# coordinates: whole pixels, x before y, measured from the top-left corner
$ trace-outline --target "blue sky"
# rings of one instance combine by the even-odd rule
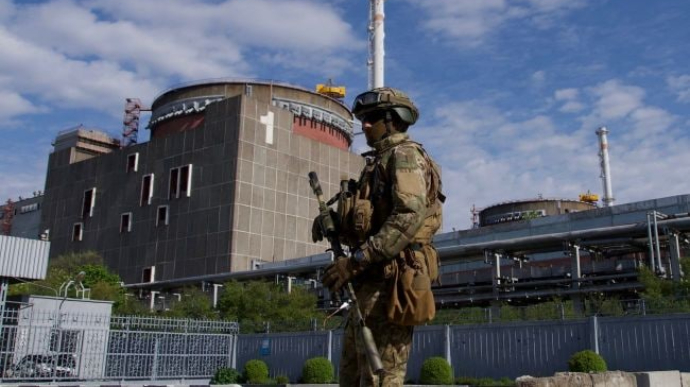
[[[576,199],[580,192],[602,193],[596,128],[608,126],[614,198],[619,203],[690,193],[690,67],[690,4],[685,0],[601,0],[398,0],[386,2],[386,84],[407,91],[421,109],[421,118],[410,134],[421,141],[442,166],[446,196],[444,229],[468,229],[472,204],[480,208],[502,201],[532,198],[538,196]],[[225,77],[274,79],[309,88],[330,78],[348,88],[347,103],[367,86],[367,0],[129,0],[107,1],[88,0],[20,1],[0,0],[0,132],[5,140],[0,151],[0,197],[3,201],[43,189],[47,159],[57,132],[81,124],[121,135],[124,98],[139,97],[147,104],[168,87],[187,81]],[[359,138],[354,148],[363,152],[366,147]],[[148,132],[141,130],[140,141],[148,139]]]

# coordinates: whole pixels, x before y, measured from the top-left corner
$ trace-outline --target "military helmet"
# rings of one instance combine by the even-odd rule
[[[357,118],[361,120],[368,114],[374,111],[381,110],[390,110],[395,112],[400,119],[408,125],[413,125],[419,117],[419,111],[407,95],[401,91],[393,88],[385,87],[380,88],[376,88],[358,95],[353,102],[352,112]]]

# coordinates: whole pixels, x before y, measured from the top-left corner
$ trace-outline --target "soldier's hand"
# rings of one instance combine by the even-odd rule
[[[360,272],[359,268],[359,264],[346,257],[338,257],[335,261],[326,268],[322,281],[323,285],[328,288],[332,292],[338,292],[346,283]]]
[[[312,241],[315,243],[324,239],[324,238],[328,236],[324,234],[324,226],[325,224],[323,215],[319,215],[314,218],[312,226]],[[338,219],[338,215],[335,211],[331,209],[330,212],[330,216],[332,221],[331,225],[337,230],[339,226]]]
[[[320,241],[324,239],[323,230],[322,232],[323,228],[321,221],[321,217],[320,215],[316,217],[315,217],[313,222],[311,234],[312,238],[312,241],[315,243]]]

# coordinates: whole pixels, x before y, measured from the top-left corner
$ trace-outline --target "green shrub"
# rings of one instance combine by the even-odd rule
[[[268,381],[269,377],[269,372],[267,364],[264,361],[256,359],[247,361],[245,364],[243,374],[244,379],[247,383],[252,384],[262,384]]]
[[[472,385],[476,384],[476,378],[469,377],[465,376],[460,376],[455,379],[455,384],[458,385]]]
[[[444,385],[453,384],[453,373],[450,365],[443,357],[433,357],[425,360],[422,365],[420,376],[420,384],[439,385]]]
[[[304,364],[302,372],[302,380],[304,383],[317,384],[324,384],[331,383],[334,377],[334,368],[330,361],[324,357],[316,357],[307,360]]]
[[[279,375],[277,376],[276,376],[275,380],[277,384],[289,384],[290,382],[290,380],[288,376],[283,375]]]
[[[572,355],[568,362],[568,367],[571,372],[603,372],[607,370],[607,366],[605,360],[598,354],[590,350],[586,350],[577,352]]]
[[[220,367],[216,371],[213,377],[208,384],[215,385],[219,385],[234,384],[240,382],[241,375],[238,371],[232,368]]]

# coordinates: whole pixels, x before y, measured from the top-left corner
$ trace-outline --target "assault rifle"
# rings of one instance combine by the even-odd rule
[[[336,258],[346,255],[338,238],[338,232],[337,225],[331,215],[331,211],[323,196],[323,192],[316,173],[312,171],[308,174],[310,185],[317,199],[319,205],[321,230],[323,235],[329,242],[331,246],[330,249]],[[361,339],[364,344],[366,357],[371,368],[374,373],[380,374],[384,371],[380,355],[378,352],[372,332],[366,325],[360,309],[352,283],[348,281],[347,288],[347,292],[351,301],[350,306],[350,310],[354,309],[355,315],[355,322],[359,328],[358,331]]]

